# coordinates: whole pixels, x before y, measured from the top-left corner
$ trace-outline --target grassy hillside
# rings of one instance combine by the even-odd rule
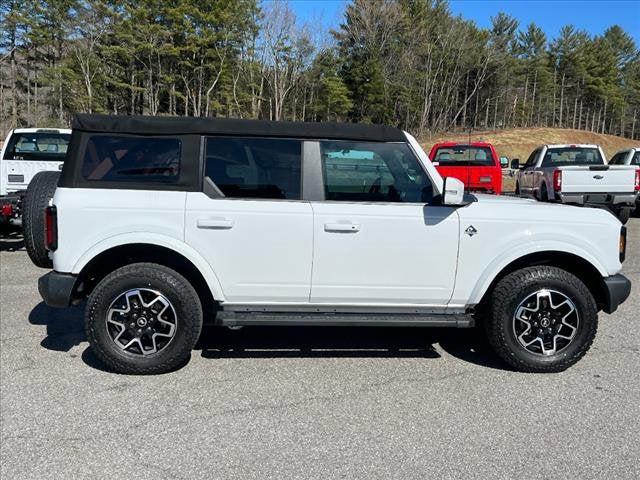
[[[484,141],[492,143],[497,150],[499,155],[505,155],[511,159],[519,158],[523,163],[535,148],[542,144],[599,144],[604,150],[608,159],[620,149],[640,145],[640,140],[632,140],[611,135],[599,134],[580,130],[548,128],[529,128],[527,129],[517,129],[477,132],[472,132],[470,141]],[[422,144],[427,153],[436,142],[447,141],[466,142],[470,139],[468,133],[458,133],[454,134],[444,134],[436,135],[429,139],[423,139]]]

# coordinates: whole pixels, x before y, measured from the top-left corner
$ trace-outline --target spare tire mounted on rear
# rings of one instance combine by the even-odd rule
[[[53,268],[52,262],[45,247],[45,209],[48,205],[54,194],[57,186],[60,174],[60,172],[44,171],[36,174],[30,182],[25,195],[23,209],[23,232],[25,244],[28,254],[34,264],[39,267],[44,268]]]

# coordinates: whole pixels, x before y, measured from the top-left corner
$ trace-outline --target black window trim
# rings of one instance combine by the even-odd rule
[[[200,135],[149,135],[103,132],[82,132],[72,132],[72,137],[68,152],[69,161],[65,162],[59,183],[60,187],[71,188],[104,189],[164,191],[179,191],[192,192],[201,190],[199,167],[200,161],[191,161],[188,157],[199,158],[200,154]],[[142,182],[90,180],[83,178],[82,171],[84,157],[89,139],[94,136],[145,138],[173,138],[181,141],[180,171],[176,183],[165,183],[148,181]]]
[[[201,135],[200,158],[200,180],[199,178],[200,191],[213,200],[253,201],[298,202],[308,202],[309,200],[305,198],[305,146],[306,140],[302,138],[290,137],[263,136],[247,135],[222,134]],[[215,183],[212,178],[206,175],[206,146],[208,138],[264,139],[267,140],[293,140],[299,142],[300,146],[300,166],[301,170],[300,177],[300,198],[294,199],[269,198],[251,197],[227,197]]]

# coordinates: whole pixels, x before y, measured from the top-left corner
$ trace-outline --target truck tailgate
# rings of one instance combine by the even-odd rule
[[[622,165],[604,165],[602,166],[571,166],[558,168],[562,171],[562,182],[561,193],[634,193],[635,172],[636,168]]]

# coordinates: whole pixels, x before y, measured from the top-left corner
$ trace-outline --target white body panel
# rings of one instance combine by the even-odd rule
[[[558,167],[562,172],[562,180],[561,193],[628,193],[633,192],[635,177],[635,169],[630,167],[624,166],[612,165],[606,170],[591,170],[587,167]],[[553,179],[553,168],[551,169],[545,169],[545,176],[551,179],[549,185],[552,185]]]
[[[126,190],[68,188],[57,188],[52,203],[57,206],[58,220],[58,243],[60,247],[53,253],[54,269],[58,271],[77,273],[93,258],[103,250],[100,245],[114,246],[134,242],[130,239],[137,238],[136,243],[147,243],[142,239],[155,237],[166,238],[168,243],[178,244],[184,242],[184,216],[185,192]]]
[[[229,303],[276,302],[308,302],[311,286],[311,268],[313,241],[313,216],[310,204],[303,201],[212,199],[201,193],[187,193],[185,233],[187,244],[199,252],[210,264],[220,279],[225,299]]]
[[[19,133],[35,132],[42,129],[32,128],[26,128],[11,130],[3,144],[2,151],[0,155],[0,195],[5,195],[12,192],[26,189],[34,175],[42,171],[60,171],[63,161],[30,160],[4,159],[5,155],[5,151],[13,134]],[[23,180],[18,182],[9,182],[9,175],[23,176]],[[45,129],[50,131],[54,130],[60,133],[71,134],[71,130],[67,129]]]
[[[314,202],[314,249],[311,303],[386,304],[416,304],[442,306],[447,304],[452,293],[455,280],[459,232],[459,219],[454,207],[426,207],[420,204],[375,204],[340,202]]]
[[[617,254],[620,224],[616,218],[604,210],[542,203],[532,200],[499,196],[477,195],[478,201],[458,210],[461,232],[471,225],[479,232],[472,236],[461,234],[456,288],[451,301],[451,306],[471,305],[478,303],[497,274],[514,260],[532,253],[552,251],[570,253],[587,260],[604,276],[616,274],[622,268]]]

